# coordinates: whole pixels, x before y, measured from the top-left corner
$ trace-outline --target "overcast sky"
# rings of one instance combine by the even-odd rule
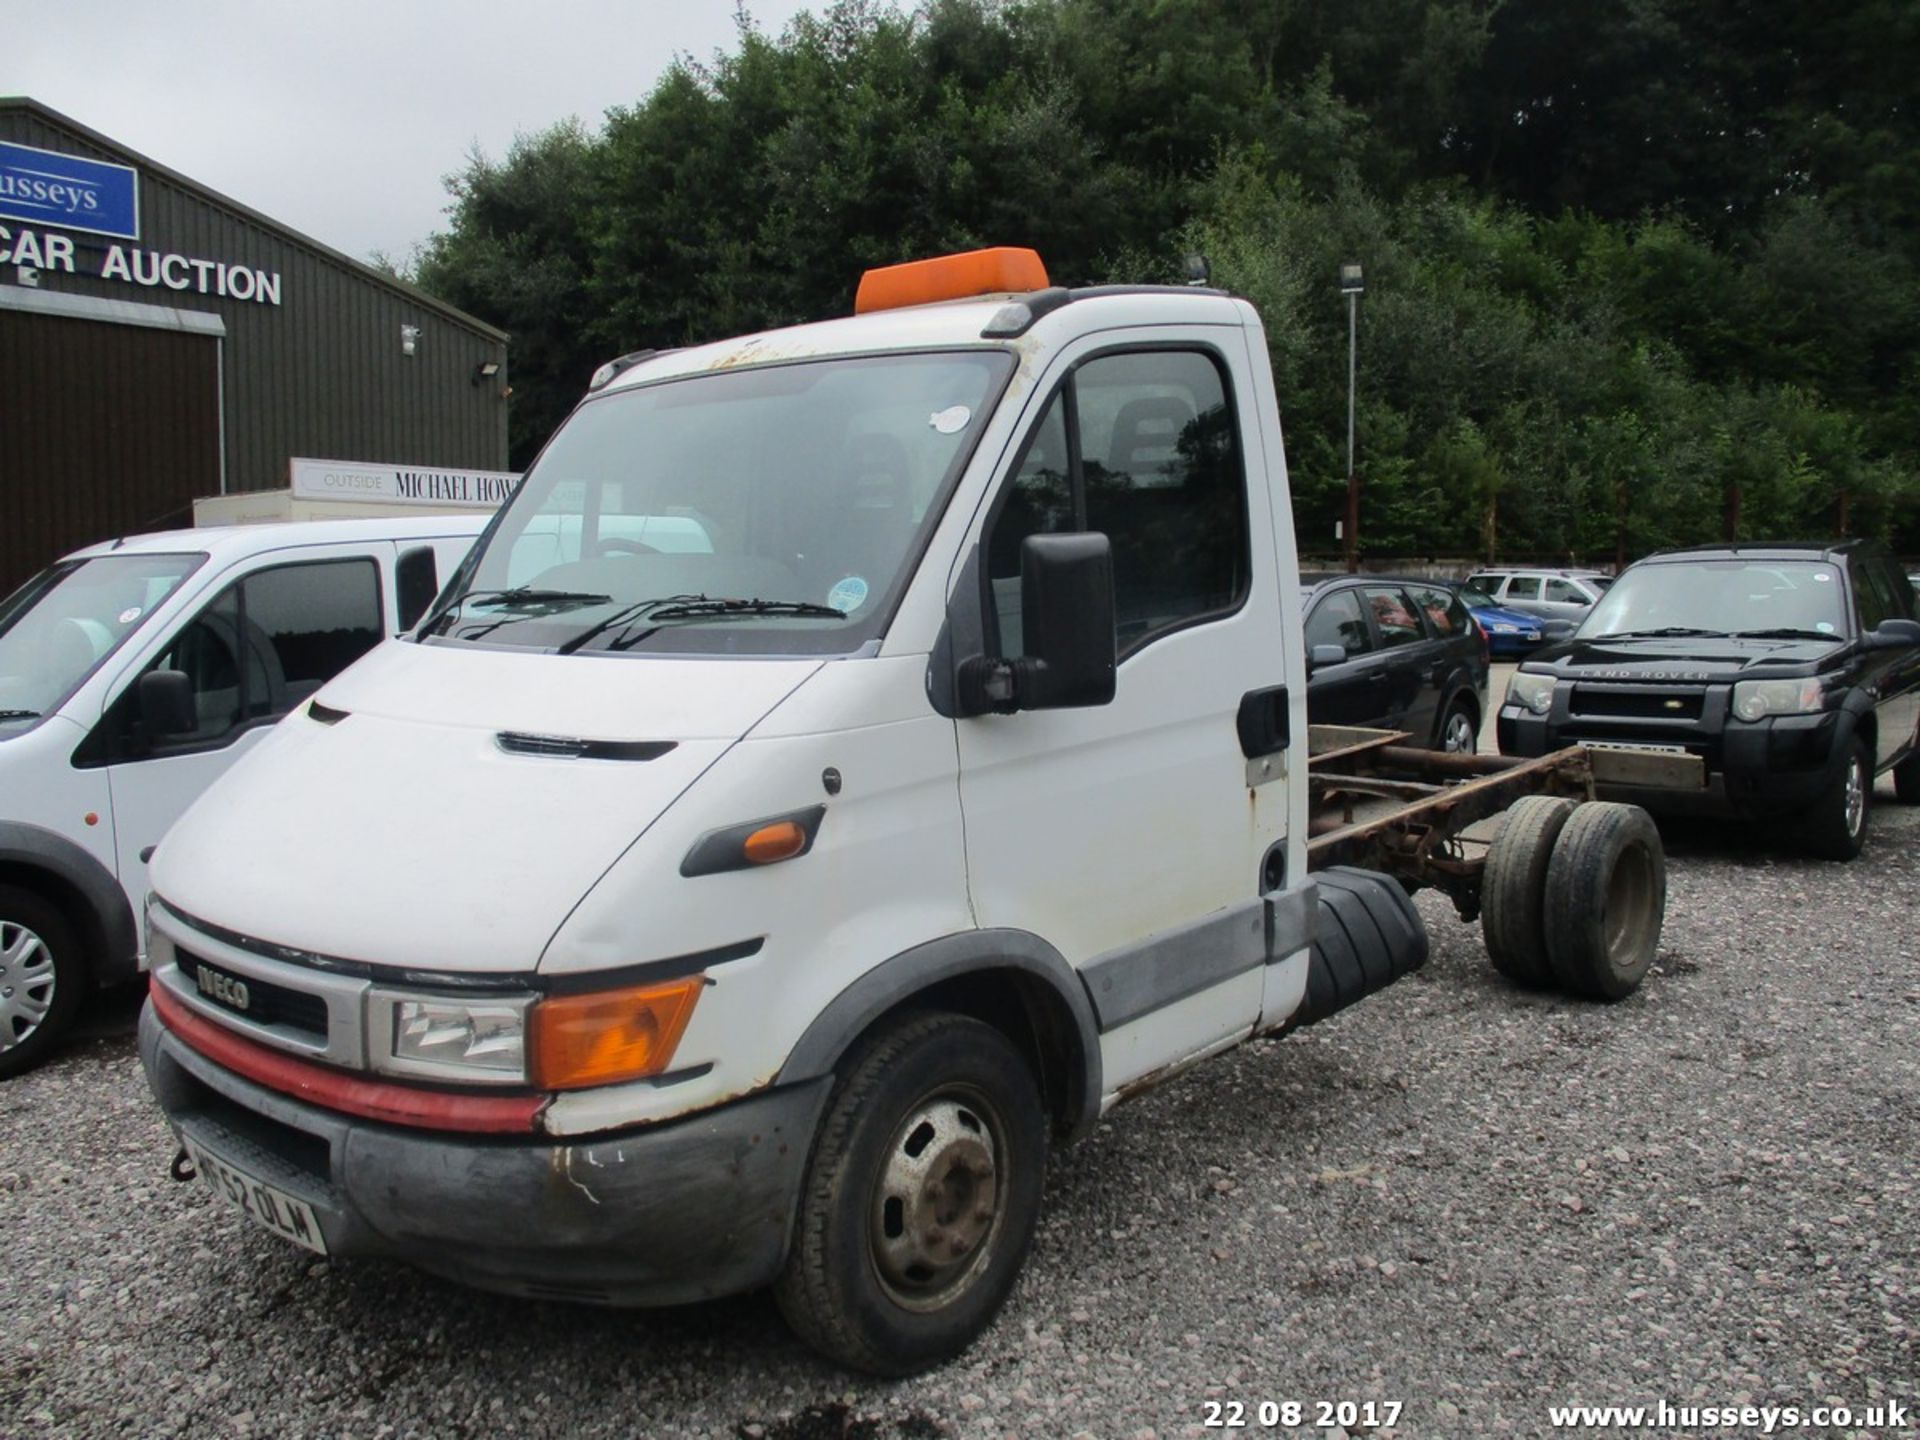
[[[518,132],[536,133],[571,115],[597,130],[607,108],[641,101],[678,52],[704,59],[735,44],[734,0],[322,0],[317,5],[250,0],[103,0],[49,5],[37,0],[0,0],[0,95],[27,95],[181,173],[359,259],[377,250],[400,261],[431,232],[445,227],[443,177],[462,168],[473,147],[499,159]],[[750,0],[749,11],[762,30],[776,34],[797,10],[823,8],[803,0]]]

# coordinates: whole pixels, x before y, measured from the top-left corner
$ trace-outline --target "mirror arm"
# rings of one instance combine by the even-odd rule
[[[1011,714],[1018,710],[1016,662],[981,655],[967,658],[959,668],[958,679],[959,701],[964,714],[974,715],[988,713]]]

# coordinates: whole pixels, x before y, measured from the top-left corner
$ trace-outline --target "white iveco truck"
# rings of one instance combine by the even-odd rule
[[[1285,463],[1264,334],[1248,303],[1207,289],[1055,289],[1030,251],[986,251],[868,273],[855,316],[606,366],[409,641],[379,649],[293,714],[167,836],[151,867],[152,990],[140,1037],[151,1082],[194,1169],[262,1224],[321,1254],[394,1257],[490,1290],[613,1304],[671,1304],[769,1285],[798,1333],[846,1365],[897,1375],[952,1356],[992,1321],[1029,1249],[1049,1146],[1083,1135],[1105,1109],[1192,1061],[1344,1003],[1421,963],[1427,939],[1400,883],[1350,868],[1309,872],[1305,661]],[[1537,882],[1521,907],[1539,929]]]

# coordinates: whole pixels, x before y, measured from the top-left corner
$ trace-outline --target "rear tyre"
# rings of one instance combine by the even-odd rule
[[[0,1078],[9,1078],[39,1065],[50,1055],[70,1029],[86,988],[85,966],[74,931],[62,913],[35,892],[13,886],[0,886]]]
[[[844,1063],[809,1157],[791,1252],[775,1286],[775,1298],[790,1327],[809,1345],[843,1366],[881,1376],[909,1376],[959,1354],[989,1325],[1012,1288],[1031,1241],[1038,1215],[1047,1146],[1046,1112],[1029,1062],[1000,1031],[968,1016],[937,1013],[909,1015],[869,1037]]]
[[[1555,979],[1570,993],[1608,1001],[1620,1000],[1635,991],[1656,956],[1665,908],[1666,870],[1663,845],[1652,818],[1641,807],[1604,802],[1578,805],[1557,839],[1547,873],[1545,898],[1546,946]]]
[[[1441,723],[1438,734],[1438,748],[1446,753],[1475,754],[1477,749],[1478,727],[1473,709],[1464,701],[1456,700],[1448,709]]]
[[[1873,785],[1873,755],[1864,741],[1855,738],[1827,792],[1805,815],[1804,832],[1807,851],[1816,857],[1843,862],[1856,859],[1864,844]]]
[[[1525,796],[1508,809],[1490,849],[1482,876],[1481,915],[1484,943],[1495,968],[1510,979],[1529,986],[1545,986],[1553,980],[1545,939],[1545,890],[1547,873],[1556,840],[1577,807],[1570,799],[1547,796]]]

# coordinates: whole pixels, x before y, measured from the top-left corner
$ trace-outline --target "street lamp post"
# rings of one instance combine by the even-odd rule
[[[1362,268],[1359,263],[1341,264],[1339,271],[1341,291],[1349,300],[1349,392],[1347,442],[1347,491],[1345,519],[1343,528],[1348,573],[1356,572],[1358,568],[1359,485],[1355,467],[1355,407],[1357,352],[1357,300],[1364,289]]]

